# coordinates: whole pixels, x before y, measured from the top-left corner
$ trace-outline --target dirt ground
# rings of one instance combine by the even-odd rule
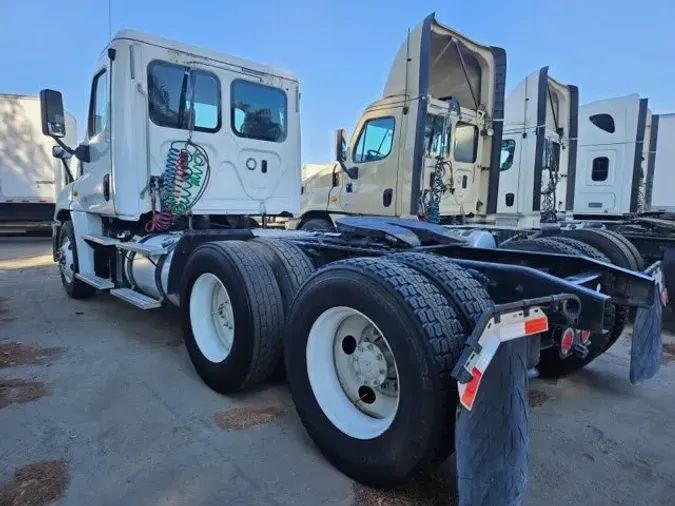
[[[104,293],[86,301],[69,300],[63,292],[47,239],[0,237],[0,505],[39,505],[54,501],[60,505],[173,505],[230,504],[388,506],[447,504],[454,491],[453,463],[449,460],[435,476],[400,490],[384,492],[361,488],[332,468],[315,449],[300,424],[285,385],[271,385],[248,394],[225,397],[210,391],[197,377],[182,346],[180,323],[175,310],[165,309],[143,312]],[[530,405],[530,478],[528,506],[582,504],[631,506],[673,504],[675,495],[675,339],[665,336],[669,346],[657,378],[636,387],[628,382],[630,340],[624,336],[609,352],[575,376],[555,382],[532,381]]]

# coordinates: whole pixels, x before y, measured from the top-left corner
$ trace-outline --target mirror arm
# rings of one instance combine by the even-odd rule
[[[76,152],[62,141],[59,137],[53,136],[51,136],[60,147],[65,151],[72,156],[76,156]]]
[[[61,158],[61,161],[63,165],[66,175],[66,185],[72,183],[74,180],[74,178],[67,163],[66,163],[65,159]]]
[[[84,163],[90,163],[89,150],[87,145],[80,144],[77,148],[73,149],[64,143],[60,138],[52,136],[52,137],[61,148],[72,156],[74,156]]]
[[[358,166],[353,167],[349,168],[345,165],[343,161],[339,161],[342,170],[352,179],[358,179]]]

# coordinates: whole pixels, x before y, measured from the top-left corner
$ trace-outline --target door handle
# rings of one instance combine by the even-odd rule
[[[110,197],[110,181],[109,174],[105,174],[104,178],[103,179],[103,194],[105,201],[109,201]]]
[[[382,202],[384,207],[388,207],[392,204],[393,191],[390,187],[389,189],[385,189],[383,192]]]

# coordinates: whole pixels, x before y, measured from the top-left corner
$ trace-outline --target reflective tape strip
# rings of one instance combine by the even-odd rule
[[[471,410],[480,386],[481,380],[495,355],[501,343],[527,336],[548,331],[548,318],[540,308],[530,308],[530,316],[526,317],[521,313],[517,312],[501,315],[499,324],[493,319],[487,324],[478,341],[481,352],[472,354],[464,365],[465,369],[471,373],[471,379],[465,384],[458,382],[458,390],[460,402],[466,409]]]
[[[461,400],[462,404],[470,410],[472,407],[482,376],[482,372],[478,368],[474,367],[472,371],[472,379],[465,385],[462,393],[461,394]]]

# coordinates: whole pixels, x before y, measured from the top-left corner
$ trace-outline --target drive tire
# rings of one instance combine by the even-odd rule
[[[272,268],[274,275],[279,287],[283,306],[284,319],[288,317],[293,302],[301,286],[311,275],[315,269],[314,265],[301,248],[292,242],[279,239],[272,239],[258,238],[248,242],[267,262]],[[276,381],[281,381],[285,376],[284,363],[282,354],[271,378]]]
[[[557,378],[571,374],[581,369],[609,349],[616,339],[612,340],[613,336],[618,332],[616,338],[622,333],[625,320],[622,316],[624,311],[609,302],[605,319],[605,324],[609,329],[609,333],[604,335],[593,333],[591,337],[588,356],[584,359],[572,355],[564,359],[560,358],[556,346],[542,351],[538,369],[542,378]],[[581,241],[568,237],[556,236],[551,239],[559,243],[572,247],[582,254],[590,258],[604,262],[611,263],[605,255],[595,248]]]
[[[637,270],[638,266],[637,262],[630,250],[616,235],[600,229],[577,229],[563,231],[563,237],[567,237],[581,241],[593,247],[606,256],[614,265],[631,270]]]
[[[427,277],[451,303],[462,323],[464,331],[467,335],[471,333],[483,312],[494,303],[482,284],[469,274],[464,268],[444,257],[426,253],[399,253],[388,256],[387,258],[406,265],[414,269]]]
[[[79,271],[79,266],[78,255],[75,236],[72,221],[65,221],[62,225],[59,231],[59,238],[58,240],[59,248],[61,248],[65,241],[68,240],[72,255],[72,279],[69,281],[64,274],[63,270],[60,268],[61,281],[68,296],[75,299],[83,299],[92,297],[96,292],[96,288],[82,281],[75,276]]]
[[[206,243],[198,247],[189,257],[181,281],[181,310],[183,314],[183,334],[189,356],[199,376],[213,390],[225,394],[252,387],[268,379],[279,362],[281,354],[281,335],[284,321],[282,296],[272,267],[256,249],[245,242],[232,240]],[[198,342],[198,337],[211,338],[209,332],[200,332],[196,338],[194,330],[202,318],[214,317],[210,307],[201,307],[209,303],[199,305],[196,298],[192,309],[192,298],[201,296],[193,289],[202,276],[218,285],[213,276],[221,283],[227,294],[233,320],[233,330],[229,351],[220,353],[217,358],[208,359]],[[193,322],[193,311],[196,318]]]
[[[457,400],[456,386],[449,375],[465,343],[465,336],[455,312],[447,300],[427,278],[402,264],[379,258],[355,258],[333,263],[319,270],[304,284],[294,302],[284,338],[284,350],[288,383],[298,414],[310,437],[330,462],[343,473],[361,483],[373,486],[394,486],[422,473],[432,471],[445,458],[449,439],[454,439],[453,422]],[[309,367],[319,368],[313,374],[328,374],[336,369],[329,364],[308,363],[308,344],[314,335],[310,332],[326,313],[346,306],[366,316],[384,336],[395,359],[400,388],[397,407],[390,424],[378,436],[367,438],[354,437],[339,427],[322,408],[310,379]]]
[[[458,490],[461,505],[486,504],[516,504],[525,493],[527,481],[528,386],[527,365],[529,338],[521,338],[501,344],[482,380],[480,389],[472,410],[468,411],[459,405],[456,419],[454,444],[458,474]],[[461,267],[447,258],[436,255],[423,253],[399,253],[387,258],[406,264],[426,276],[446,296],[462,319],[466,334],[472,332],[482,313],[494,303],[482,284]]]
[[[617,232],[613,230],[602,230],[604,232],[613,236],[619,241],[623,243],[630,253],[631,253],[635,260],[638,271],[642,271],[646,268],[645,264],[644,259],[640,253],[635,245],[628,239],[624,236]]]

